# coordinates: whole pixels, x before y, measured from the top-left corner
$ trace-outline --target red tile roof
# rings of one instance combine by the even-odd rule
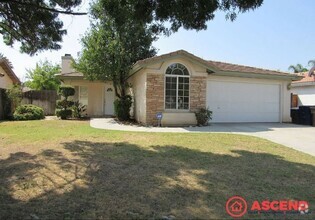
[[[313,82],[315,82],[315,76],[313,73],[310,77],[309,72],[301,72],[303,73],[298,73],[297,75],[305,77],[301,79],[301,80],[293,82],[291,83],[295,83],[293,84],[298,83]]]

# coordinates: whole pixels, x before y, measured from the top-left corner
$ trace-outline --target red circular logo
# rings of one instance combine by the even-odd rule
[[[226,212],[232,217],[239,218],[237,217],[242,217],[247,211],[247,203],[245,199],[239,196],[234,196],[230,198],[229,198],[226,203]]]

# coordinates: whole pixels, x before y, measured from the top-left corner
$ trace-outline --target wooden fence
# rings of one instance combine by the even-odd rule
[[[5,90],[0,88],[0,120],[4,119],[4,100],[5,102],[4,97],[3,93],[5,93]]]
[[[40,107],[43,108],[45,115],[54,115],[55,113],[56,105],[56,101],[58,97],[57,94],[57,92],[53,90],[43,90],[41,91],[32,91],[24,92],[23,95],[22,104],[32,104]]]

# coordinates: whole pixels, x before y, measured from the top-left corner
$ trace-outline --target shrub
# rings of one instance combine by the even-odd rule
[[[207,108],[202,108],[200,109],[199,110],[199,111],[195,113],[196,117],[197,123],[199,126],[204,126],[208,125],[209,120],[213,119],[212,118],[212,111],[211,111]]]
[[[63,86],[60,86],[59,90],[59,94],[63,96],[64,97],[68,98],[69,96],[73,96],[75,93],[75,89],[71,86],[65,85],[61,85]]]
[[[71,96],[73,96],[75,94],[75,90],[73,87],[65,85],[61,85],[59,89],[59,94],[64,98],[61,100],[57,100],[56,105],[56,113],[57,117],[59,117],[63,120],[64,120],[72,116],[72,108],[74,104],[74,102],[70,101],[68,101],[68,97]]]
[[[72,110],[70,109],[57,109],[56,112],[56,116],[61,118],[63,120],[70,118],[72,115]]]
[[[6,118],[12,118],[14,112],[18,106],[20,106],[22,100],[22,96],[23,94],[21,85],[17,84],[14,84],[13,87],[7,90],[6,90],[4,99],[5,101],[5,112]]]
[[[13,114],[12,114],[13,112],[12,107],[13,105],[10,99],[9,98],[7,93],[5,89],[1,89],[0,87],[0,100],[1,98],[0,102],[2,102],[3,107],[2,111],[3,109],[3,119],[11,119],[9,120],[13,119]]]
[[[114,103],[114,107],[115,113],[118,119],[124,121],[129,120],[130,118],[130,110],[132,103],[132,97],[128,95],[118,99],[116,99]]]
[[[22,105],[17,107],[13,115],[14,120],[39,120],[44,118],[44,113],[43,109],[37,106],[33,105]]]
[[[73,117],[76,118],[82,118],[82,114],[86,111],[86,105],[81,104],[79,101],[78,101],[74,102],[74,103],[72,111],[73,109]]]
[[[70,107],[74,105],[74,102],[73,101],[69,101],[64,99],[62,100],[57,100],[56,104],[56,108],[59,109],[64,109]]]

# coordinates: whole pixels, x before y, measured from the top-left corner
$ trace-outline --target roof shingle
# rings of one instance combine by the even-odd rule
[[[303,76],[303,78],[301,80],[293,82],[291,82],[295,84],[299,83],[314,82],[315,82],[315,76],[313,73],[310,77],[309,72],[301,72],[303,73],[299,73],[296,75]]]
[[[192,58],[197,60],[207,66],[212,67],[220,71],[233,72],[253,73],[258,74],[266,74],[279,75],[286,76],[291,75],[290,73],[277,71],[275,70],[271,70],[253,67],[222,62],[214,61],[210,60],[208,61],[194,55],[184,50],[180,50],[178,51],[177,51],[162,55],[153,57],[138,61],[135,65],[143,65],[173,56],[178,55],[185,55]]]

